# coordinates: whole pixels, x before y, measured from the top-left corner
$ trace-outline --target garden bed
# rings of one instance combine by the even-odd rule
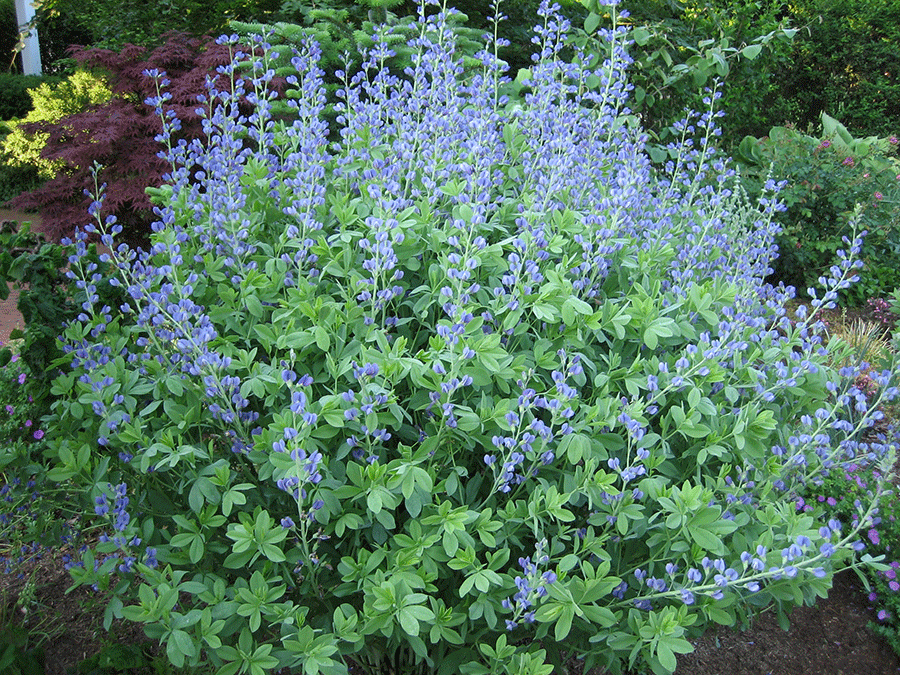
[[[900,659],[882,639],[872,633],[866,626],[874,617],[858,578],[849,570],[838,575],[829,596],[810,607],[801,607],[793,610],[790,631],[782,631],[772,613],[761,614],[748,631],[719,628],[694,641],[695,652],[681,657],[676,675],[848,675],[852,673],[883,675],[900,672]],[[65,593],[72,582],[59,559],[63,552],[43,559],[24,571],[24,576],[0,575],[0,596],[6,603],[0,617],[15,614],[14,623],[37,627],[35,638],[42,634],[50,638],[43,645],[46,675],[64,675],[73,671],[80,662],[112,644],[134,645],[144,640],[139,624],[116,624],[111,635],[102,630],[102,604],[98,596],[84,587]],[[14,604],[30,577],[34,583],[34,596],[25,613]]]

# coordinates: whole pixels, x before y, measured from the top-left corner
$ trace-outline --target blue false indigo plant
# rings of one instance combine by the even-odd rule
[[[167,130],[159,137],[172,168],[164,187],[152,191],[159,216],[148,252],[115,245],[115,220],[101,218],[102,188],[91,211],[116,273],[101,277],[72,258],[71,274],[84,293],[83,313],[65,329],[65,373],[55,381],[51,477],[76,485],[109,534],[71,570],[77,581],[108,589],[107,624],[116,616],[143,623],[176,666],[209,663],[219,675],[289,671],[310,675],[354,672],[548,675],[573,656],[616,673],[633,666],[669,674],[693,637],[712,623],[731,625],[763,607],[808,603],[826,594],[836,569],[868,560],[860,533],[875,519],[883,482],[858,502],[853,523],[795,509],[797,494],[848,464],[889,462],[895,444],[879,409],[898,395],[891,372],[873,373],[874,394],[853,385],[865,365],[845,365],[847,347],[829,338],[815,316],[856,274],[860,238],[851,239],[818,298],[792,318],[783,307],[793,291],[764,284],[775,252],[774,197],[748,204],[714,146],[715,114],[691,114],[666,168],[654,171],[645,151],[645,136],[627,105],[628,30],[617,25],[588,40],[543,3],[533,68],[521,73],[517,98],[489,37],[477,70],[464,72],[443,7],[421,15],[412,66],[400,75],[382,67],[392,49],[376,36],[359,73],[343,73],[340,142],[329,144],[317,46],[307,42],[293,59],[292,122],[273,118],[265,44],[247,65],[219,69],[202,104],[206,140],[172,144]],[[98,298],[105,283],[124,290],[120,306],[103,305]],[[168,129],[174,128],[162,94],[155,101]],[[253,97],[256,112],[246,118],[236,103]]]

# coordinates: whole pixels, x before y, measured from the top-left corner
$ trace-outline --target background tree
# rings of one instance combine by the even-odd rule
[[[159,0],[147,3],[123,3],[116,0],[98,0],[86,3],[75,0],[49,0],[41,5],[38,15],[38,25],[48,24],[52,29],[54,22],[61,20],[67,25],[81,31],[88,39],[80,44],[119,50],[123,45],[159,46],[162,36],[171,31],[189,32],[196,35],[224,33],[229,21],[233,20],[264,17],[280,8],[280,0]]]
[[[0,57],[2,57],[2,61],[0,61],[0,72],[9,71],[14,72],[18,70],[17,64],[13,54],[17,43],[16,37],[17,29],[17,22],[15,8],[13,0],[0,0]]]
[[[793,21],[810,27],[799,38],[791,55],[790,67],[781,72],[781,97],[794,100],[795,122],[802,131],[817,126],[822,112],[836,117],[858,136],[888,136],[900,132],[900,2],[894,0],[806,0],[791,6]]]
[[[182,118],[181,138],[192,138],[200,133],[197,96],[205,92],[207,75],[231,60],[229,47],[207,40],[173,32],[167,36],[164,44],[152,50],[130,44],[120,51],[80,48],[73,50],[73,58],[86,69],[104,73],[111,95],[106,102],[87,106],[56,121],[36,122],[20,125],[25,134],[46,133],[48,138],[40,154],[40,160],[53,163],[57,168],[53,177],[36,190],[20,195],[10,202],[11,208],[40,211],[45,232],[53,238],[72,236],[76,226],[84,226],[91,200],[84,192],[97,190],[90,170],[100,164],[99,181],[107,184],[106,197],[111,213],[115,214],[133,242],[147,233],[154,217],[144,189],[147,185],[159,185],[169,165],[157,156],[162,146],[154,138],[163,130],[155,108],[145,101],[158,94],[154,81],[143,74],[148,70],[165,71],[169,80],[170,103]]]

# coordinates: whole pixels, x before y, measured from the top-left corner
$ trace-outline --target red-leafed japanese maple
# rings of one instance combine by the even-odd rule
[[[56,239],[72,235],[76,227],[88,222],[87,210],[91,202],[84,190],[94,191],[91,166],[100,164],[99,180],[107,184],[104,211],[116,215],[129,239],[140,240],[145,236],[153,219],[152,206],[145,193],[146,186],[159,186],[170,165],[156,155],[162,148],[155,138],[163,128],[153,106],[145,103],[146,98],[157,95],[155,82],[143,73],[148,70],[165,71],[172,97],[166,106],[175,110],[183,125],[177,137],[188,139],[200,136],[201,130],[197,96],[206,92],[206,78],[220,66],[230,62],[229,48],[208,39],[170,32],[162,45],[150,51],[143,47],[127,45],[119,52],[94,48],[72,47],[72,55],[82,66],[105,74],[114,97],[108,102],[64,118],[56,123],[38,122],[23,127],[27,133],[44,132],[50,135],[41,157],[63,161],[64,168],[52,179],[36,190],[21,195],[9,202],[12,208],[40,211],[47,234]]]

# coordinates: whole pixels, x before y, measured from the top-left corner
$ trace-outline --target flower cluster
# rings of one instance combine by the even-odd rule
[[[44,439],[45,432],[41,427],[39,418],[42,413],[29,390],[29,373],[17,353],[9,353],[7,360],[0,359],[0,363],[4,363],[0,377],[0,429],[0,441],[9,446],[15,441],[32,442]]]
[[[143,542],[128,510],[130,502],[127,484],[121,483],[115,486],[109,485],[110,493],[102,492],[93,499],[95,515],[108,523],[112,528],[112,534],[101,531],[96,549],[99,555],[90,557],[92,569],[85,569],[85,559],[77,560],[67,555],[64,565],[76,580],[88,580],[94,590],[99,590],[101,582],[106,587],[110,574],[132,575],[137,572],[136,564],[140,563],[152,570],[158,566],[157,548],[153,546],[140,546]],[[87,550],[87,546],[83,545],[80,550],[84,554]]]
[[[549,558],[544,552],[547,546],[547,542],[542,540],[535,546],[534,562],[530,556],[519,558],[518,562],[522,570],[524,576],[520,575],[515,577],[514,581],[517,591],[511,598],[507,598],[502,601],[502,607],[512,612],[512,618],[505,619],[505,626],[508,631],[515,630],[521,621],[527,624],[535,622],[535,606],[540,599],[546,597],[548,593],[547,588],[557,581],[557,574],[551,570],[541,572],[540,568],[549,562]]]

